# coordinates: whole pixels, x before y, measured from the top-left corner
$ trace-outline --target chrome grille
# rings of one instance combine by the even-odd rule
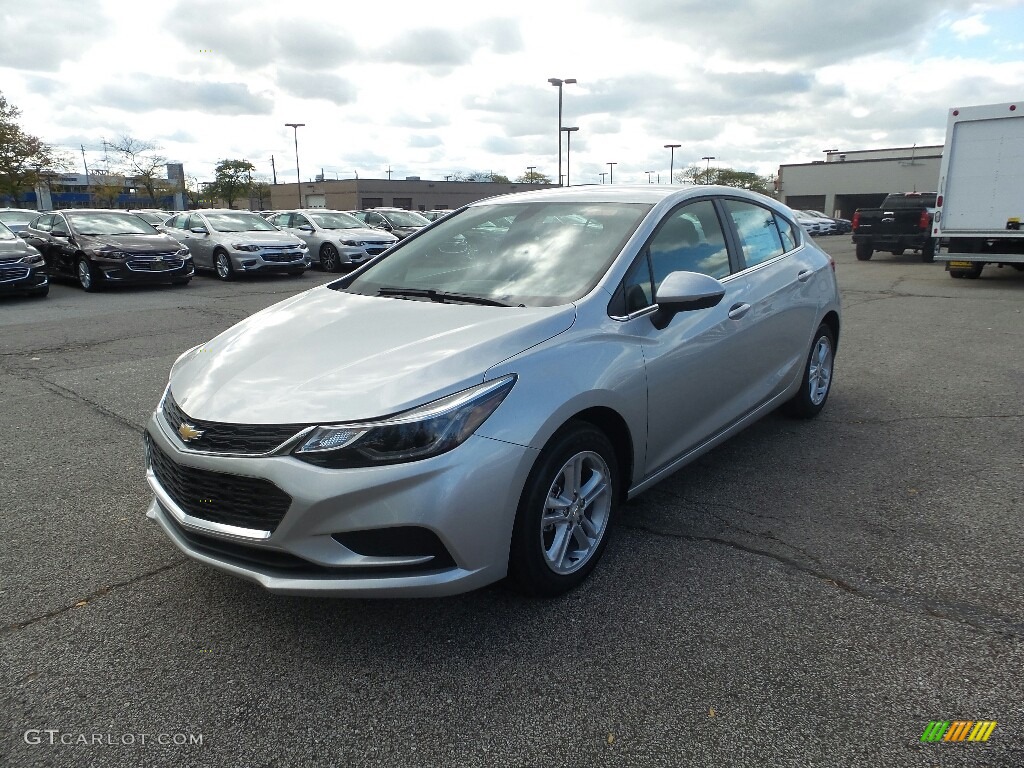
[[[299,424],[271,425],[238,424],[204,421],[191,418],[184,412],[169,393],[165,401],[163,410],[166,421],[175,433],[184,421],[201,432],[201,436],[187,443],[188,449],[216,453],[226,453],[246,455],[260,455],[271,451],[297,434],[309,425]]]

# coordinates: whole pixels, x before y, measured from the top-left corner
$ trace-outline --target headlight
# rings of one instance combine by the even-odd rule
[[[241,243],[233,243],[231,247],[236,250],[250,252],[260,251],[261,247],[257,245]]]
[[[361,241],[351,240],[340,240],[341,244],[345,246],[354,247],[362,247],[363,243]]]
[[[21,258],[19,262],[26,264],[31,265],[43,263],[44,259],[42,255],[38,253],[32,253],[34,254],[29,254]]]
[[[182,248],[175,252],[175,256],[179,258],[187,258],[191,255],[187,248]]]
[[[321,467],[336,468],[366,467],[415,461],[439,455],[453,449],[465,441],[497,408],[515,384],[517,377],[513,374],[462,391],[379,422],[320,426],[309,432],[293,453],[296,458]]]
[[[92,252],[97,256],[103,258],[121,260],[128,258],[128,254],[115,249],[97,249]]]

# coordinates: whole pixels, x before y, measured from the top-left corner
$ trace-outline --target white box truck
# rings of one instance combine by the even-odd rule
[[[953,278],[978,278],[986,264],[1008,265],[1024,272],[1024,98],[1019,102],[954,108],[949,110],[932,233],[939,243],[935,258],[946,263],[946,268]]]

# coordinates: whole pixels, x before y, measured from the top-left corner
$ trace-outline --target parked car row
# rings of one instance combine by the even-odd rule
[[[297,276],[314,264],[331,273],[359,266],[430,223],[426,218],[402,209],[374,209],[348,212],[316,209],[256,213],[229,209],[213,209],[178,212],[150,210],[73,209],[43,213],[22,209],[0,210],[4,248],[0,250],[0,292],[47,295],[50,277],[74,279],[84,290],[92,292],[106,285],[156,283],[187,284],[198,270],[208,270],[227,282],[245,273],[280,273]]]
[[[830,217],[821,212],[814,210],[796,210],[795,214],[800,225],[812,236],[842,234],[850,232],[852,228],[852,222],[847,219]]]

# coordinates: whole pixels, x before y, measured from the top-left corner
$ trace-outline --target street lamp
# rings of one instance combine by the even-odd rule
[[[571,143],[571,134],[580,130],[578,126],[574,126],[572,127],[565,127],[561,128],[561,131],[566,133],[566,140],[567,144],[566,155],[566,186],[571,186],[570,177],[570,165]]]
[[[558,164],[559,186],[562,186],[562,143],[561,139],[562,129],[562,90],[563,84],[574,84],[578,81],[574,78],[568,78],[564,79],[556,78],[549,78],[548,81],[551,85],[558,87]]]
[[[613,166],[619,163],[616,162],[608,162],[607,164],[609,167],[609,185],[614,183],[613,179],[614,179],[613,173],[614,169]]]
[[[601,172],[597,175],[599,175],[601,179],[601,184],[605,184],[605,178],[608,174],[608,172]]]
[[[297,137],[297,131],[298,127],[304,127],[305,124],[297,123],[285,123],[286,127],[292,127],[294,133],[295,153],[296,159],[297,181],[298,205],[300,209],[303,207],[302,201],[301,182],[301,176],[299,170],[299,159]]]
[[[656,172],[654,171],[649,170],[644,172],[648,175],[648,182],[649,184],[653,183],[652,179],[652,175]]]
[[[674,175],[674,150],[681,147],[681,144],[667,144],[663,146],[670,149],[670,185],[674,183],[673,177]]]
[[[716,156],[705,156],[700,159],[707,160],[706,177],[706,183],[710,183],[710,160],[716,159]]]

